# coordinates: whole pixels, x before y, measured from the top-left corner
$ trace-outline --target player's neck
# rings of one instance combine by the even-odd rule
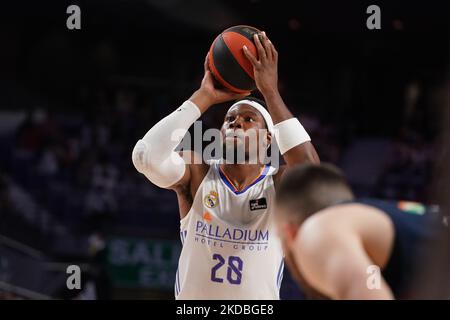
[[[262,164],[221,164],[220,168],[225,175],[229,178],[235,187],[241,190],[247,186],[251,183],[260,175],[263,170],[265,166]]]

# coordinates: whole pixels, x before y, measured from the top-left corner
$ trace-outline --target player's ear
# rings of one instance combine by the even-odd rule
[[[267,130],[264,141],[264,146],[267,150],[270,146],[272,141],[272,136],[270,132],[268,131]]]
[[[268,146],[271,145],[272,139],[272,135],[268,130],[267,133],[266,137],[267,141],[267,144]]]

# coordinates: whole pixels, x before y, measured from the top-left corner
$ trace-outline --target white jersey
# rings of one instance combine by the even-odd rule
[[[279,299],[279,291],[282,279],[284,266],[281,242],[276,233],[273,214],[275,191],[272,176],[276,169],[267,165],[261,174],[244,190],[238,191],[219,167],[219,162],[215,160],[210,162],[210,167],[196,194],[189,212],[180,222],[180,230],[182,249],[175,281],[175,299]]]

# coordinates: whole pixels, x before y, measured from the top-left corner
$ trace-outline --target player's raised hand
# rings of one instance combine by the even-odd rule
[[[278,53],[272,43],[264,32],[253,35],[258,54],[258,58],[255,57],[245,45],[242,50],[253,66],[255,81],[258,88],[263,95],[268,94],[275,90],[276,92],[278,89]]]
[[[225,88],[217,88],[217,84],[208,66],[208,53],[204,63],[204,76],[201,83],[200,87],[193,95],[190,99],[192,101],[200,108],[202,112],[204,111],[212,105],[222,103],[228,101],[239,99],[249,95],[251,93],[236,93],[229,90]]]

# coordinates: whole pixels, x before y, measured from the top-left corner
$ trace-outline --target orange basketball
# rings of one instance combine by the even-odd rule
[[[245,44],[251,53],[257,57],[257,50],[253,40],[253,35],[261,32],[252,26],[239,25],[227,29],[217,36],[210,48],[209,53],[209,67],[216,80],[225,87],[237,93],[247,93],[257,88],[254,79],[253,67],[251,63],[244,54],[242,49]]]

